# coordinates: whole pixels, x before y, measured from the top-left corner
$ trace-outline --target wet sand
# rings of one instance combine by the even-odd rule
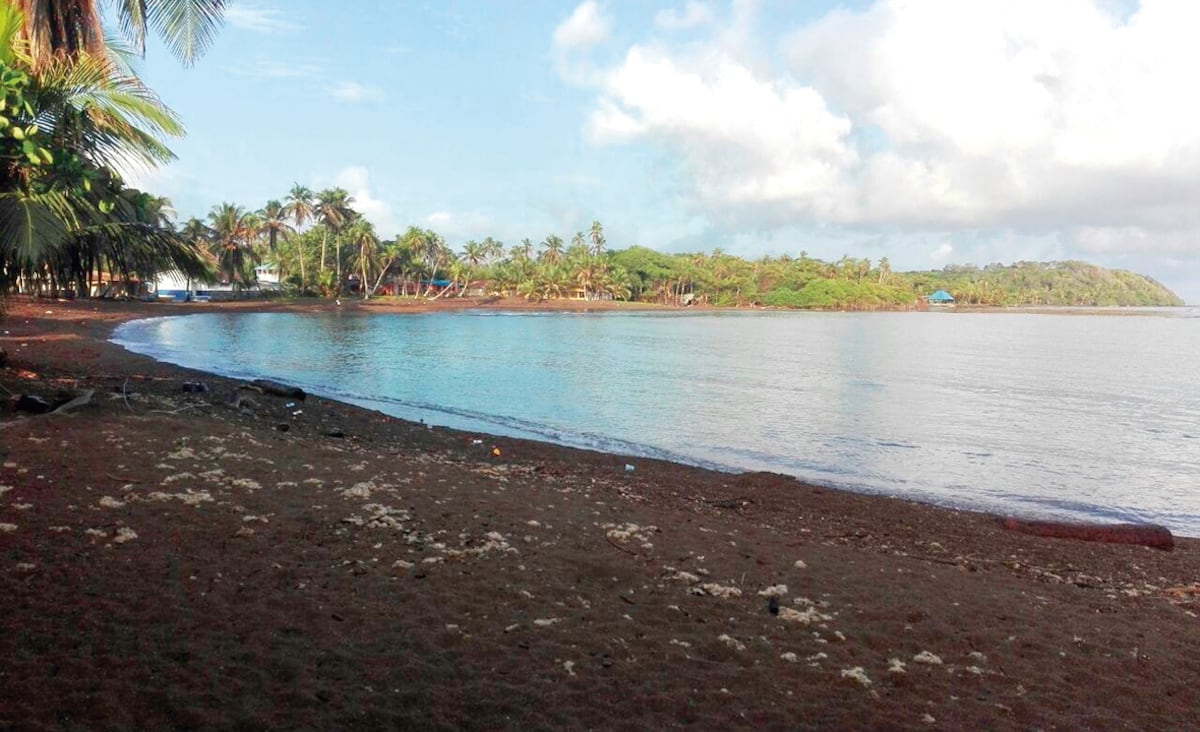
[[[150,361],[105,342],[115,324],[131,318],[214,310],[320,310],[333,303],[244,303],[188,306],[16,299],[0,324],[8,364],[0,371],[0,399],[37,393],[57,402],[93,390],[90,402],[63,415],[0,415],[0,729],[314,728],[643,729],[664,727],[806,729],[1194,729],[1200,722],[1200,540],[1178,539],[1174,551],[1039,537],[1005,531],[996,517],[814,487],[772,474],[726,475],[678,465],[427,427],[314,397],[302,401],[241,388],[245,384]],[[342,303],[348,309],[416,310],[419,305]],[[196,380],[208,391],[185,393],[182,384]],[[509,309],[520,303],[473,303]]]

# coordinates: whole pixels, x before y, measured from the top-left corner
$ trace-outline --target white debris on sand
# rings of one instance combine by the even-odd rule
[[[730,599],[742,596],[742,591],[735,587],[723,585],[716,583],[705,583],[697,587],[691,589],[692,594],[707,595],[724,599]]]
[[[16,531],[18,527],[16,524],[8,523],[0,523],[0,533],[10,533]]]
[[[803,569],[807,568],[807,564],[802,560],[796,560],[793,565],[793,567],[799,569]]]
[[[797,663],[799,659],[796,653],[792,652],[786,652],[780,655],[781,659],[790,663]]]
[[[652,525],[642,526],[633,523],[617,524],[606,523],[601,525],[601,528],[606,529],[606,537],[616,541],[625,542],[635,539],[643,544],[644,549],[649,542],[650,536],[658,531],[657,527]]]
[[[189,490],[184,493],[169,493],[158,491],[153,492],[147,495],[148,500],[162,501],[179,500],[188,505],[197,506],[201,503],[208,502],[213,502],[213,496],[207,491],[195,491]]]
[[[572,661],[568,660],[563,662],[563,665],[565,669],[570,676],[574,676],[576,675],[573,669],[576,664]]]
[[[551,617],[553,618],[541,618],[533,620],[533,624],[538,627],[549,627],[555,624],[562,622],[562,618]]]
[[[893,673],[902,674],[906,673],[906,664],[898,658],[890,658],[889,661],[888,673]]]
[[[396,560],[392,565],[393,568],[402,569],[408,569],[414,566],[413,562],[408,561],[404,560]]]
[[[818,611],[816,607],[809,607],[802,611],[798,611],[792,608],[786,607],[780,607],[778,616],[781,621],[800,623],[807,626],[815,622],[822,622],[832,620],[832,617]]]
[[[718,636],[718,640],[736,651],[745,651],[745,645],[741,642],[727,634],[723,634]]]
[[[365,499],[370,498],[372,491],[377,490],[376,484],[372,481],[364,481],[356,484],[349,488],[344,489],[337,491],[347,498],[360,498]]]
[[[940,657],[927,651],[922,651],[913,657],[913,662],[931,665],[942,665],[943,661]]]
[[[165,456],[167,459],[180,460],[199,460],[200,458],[198,454],[194,452],[189,446],[183,446],[177,450],[169,453]]]
[[[779,584],[770,586],[758,592],[757,594],[762,597],[775,598],[782,598],[788,594],[788,587],[784,584]]]
[[[124,502],[109,496],[104,496],[99,499],[98,503],[101,507],[113,509],[122,507],[126,504]]]
[[[130,528],[122,526],[118,528],[117,532],[112,541],[117,544],[123,544],[138,538],[138,535]]]
[[[842,678],[848,678],[853,680],[865,687],[869,687],[873,684],[861,666],[848,669],[842,669],[840,673]]]

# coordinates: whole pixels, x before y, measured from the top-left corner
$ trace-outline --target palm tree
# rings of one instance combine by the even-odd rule
[[[603,228],[599,220],[594,220],[590,228],[588,244],[589,252],[592,256],[597,258],[603,253],[606,243],[603,232]]]
[[[307,222],[313,219],[315,215],[314,197],[312,191],[296,182],[292,187],[285,199],[285,213],[292,218],[295,224],[295,231],[301,230]],[[300,268],[300,291],[304,292],[307,280],[305,267],[304,246],[297,246],[297,256]]]
[[[474,240],[469,240],[464,245],[461,255],[462,260],[472,267],[476,267],[488,257],[488,253],[482,244]]]
[[[285,237],[295,231],[287,222],[288,216],[282,204],[277,200],[269,200],[257,214],[261,221],[261,232],[266,235],[268,244],[268,251],[274,255],[280,237]]]
[[[278,240],[282,237],[286,238],[294,231],[288,222],[288,218],[285,207],[277,200],[270,200],[257,213],[260,234],[265,235],[269,254],[276,259]],[[284,267],[282,261],[273,261],[279,271],[280,280],[282,283]]]
[[[322,240],[320,272],[324,273],[326,268],[326,256],[328,237],[330,233],[334,234],[336,252],[335,253],[336,279],[335,292],[341,292],[341,271],[340,240],[337,234],[358,215],[352,207],[353,199],[346,190],[339,187],[321,191],[316,195],[315,208],[315,217],[320,220],[325,227],[325,235]]]
[[[144,54],[147,27],[152,28],[184,65],[191,65],[209,46],[223,21],[225,0],[118,0],[116,13],[122,33],[138,54]],[[35,67],[41,67],[56,57],[72,57],[83,54],[104,58],[108,53],[102,21],[101,3],[97,0],[14,0],[24,17],[23,37],[28,40]]]
[[[357,248],[356,262],[361,272],[360,288],[362,291],[364,300],[369,298],[370,293],[368,286],[369,269],[374,263],[379,245],[379,241],[372,224],[364,219],[358,218],[347,228],[346,237],[349,243]]]
[[[190,275],[206,275],[207,265],[188,239],[173,232],[165,200],[124,187],[114,169],[157,165],[174,158],[163,140],[183,135],[181,122],[131,70],[126,55],[105,45],[98,0],[12,0],[0,4],[0,64],[5,68],[0,113],[6,133],[0,143],[0,278],[32,277],[35,281],[67,272],[79,284],[106,264],[110,271],[148,276],[162,267],[174,267]],[[207,46],[220,23],[224,0],[118,0],[117,17],[138,52],[142,52],[147,25],[160,34],[185,63],[190,63]]]
[[[499,259],[503,257],[505,248],[503,242],[497,240],[490,236],[487,236],[481,244],[485,253],[485,257],[491,259]]]
[[[253,218],[243,207],[228,203],[222,203],[211,210],[208,218],[212,232],[211,245],[217,258],[221,273],[237,286],[244,284],[253,278],[254,253],[250,243],[256,235]]]
[[[550,234],[544,240],[542,244],[543,249],[539,256],[539,259],[549,265],[555,265],[562,259],[564,248],[564,241],[558,235]]]

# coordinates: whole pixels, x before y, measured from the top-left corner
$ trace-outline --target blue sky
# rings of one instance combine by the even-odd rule
[[[555,233],[566,238],[599,218],[612,248],[639,244],[670,252],[721,249],[747,257],[805,251],[822,258],[887,256],[898,269],[941,267],[949,263],[1077,258],[1150,274],[1200,303],[1200,108],[1189,77],[1200,58],[1185,30],[1200,22],[1200,4],[1156,1],[913,0],[906,2],[636,1],[426,3],[311,0],[234,2],[215,46],[187,70],[152,42],[140,72],[187,124],[188,136],[172,145],[179,159],[161,170],[131,174],[132,183],[173,199],[181,220],[229,200],[255,209],[299,182],[313,188],[344,186],[385,238],[413,223],[437,229],[453,245],[491,235],[510,244]]]

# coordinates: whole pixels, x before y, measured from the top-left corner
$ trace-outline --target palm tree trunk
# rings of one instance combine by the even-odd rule
[[[368,287],[366,253],[366,244],[364,240],[360,248],[360,255],[361,271],[362,275],[360,285],[363,291],[363,299],[365,300],[369,299],[370,293]]]

